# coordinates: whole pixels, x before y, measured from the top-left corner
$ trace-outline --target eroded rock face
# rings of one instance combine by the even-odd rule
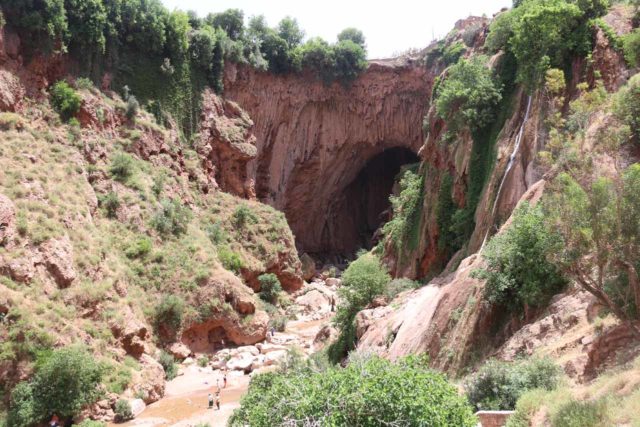
[[[208,89],[203,93],[203,101],[200,128],[200,139],[197,144],[197,152],[204,157],[203,165],[210,178],[215,181],[222,190],[246,198],[255,198],[255,178],[248,168],[248,163],[257,156],[256,138],[252,133],[253,123],[249,115],[233,102],[221,98]]]
[[[16,235],[16,216],[15,207],[12,201],[7,197],[1,194],[0,195],[0,247],[9,247]]]
[[[117,339],[124,350],[133,357],[138,358],[145,352],[147,344],[147,340],[150,336],[147,326],[139,320],[128,306],[124,306],[121,312],[121,320],[117,322],[111,322],[110,326],[113,336]]]
[[[259,72],[247,67],[229,65],[226,69],[225,96],[235,101],[247,111],[255,123],[254,132],[257,138],[257,158],[249,163],[249,174],[255,177],[257,196],[285,213],[301,249],[310,252],[352,252],[360,242],[359,229],[353,227],[350,201],[345,192],[372,158],[392,148],[402,148],[416,154],[423,140],[421,121],[427,107],[429,90],[433,80],[424,67],[407,61],[401,62],[375,62],[348,88],[336,83],[328,87],[310,75],[276,76]]]
[[[73,263],[73,247],[68,236],[66,235],[63,237],[49,240],[41,246],[43,261],[47,269],[54,279],[59,287],[64,288],[70,286],[77,276]]]

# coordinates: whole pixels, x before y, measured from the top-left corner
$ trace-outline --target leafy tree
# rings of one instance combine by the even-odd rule
[[[467,127],[473,131],[481,129],[490,124],[495,117],[496,107],[502,99],[501,90],[501,85],[494,80],[491,70],[485,66],[487,58],[483,56],[477,56],[470,59],[463,59],[450,68],[447,76],[438,89],[436,96],[436,109],[439,116],[447,121],[449,129],[455,132]]]
[[[35,48],[44,46],[47,49],[51,49],[56,46],[56,42],[61,42],[63,49],[69,37],[67,16],[64,4],[64,0],[0,0],[0,5],[7,21],[17,26],[26,33],[24,39],[30,46]]]
[[[223,80],[224,72],[224,58],[223,41],[221,32],[217,31],[214,45],[212,54],[213,58],[212,60],[211,71],[213,82],[213,88],[216,94],[222,95],[224,91],[224,84]]]
[[[337,38],[339,42],[345,41],[349,40],[358,45],[364,50],[366,50],[366,42],[365,37],[362,31],[352,27],[343,30],[338,34]]]
[[[165,378],[170,381],[176,377],[178,373],[178,367],[175,361],[174,356],[166,352],[161,351],[159,355],[158,361],[163,368],[165,373]]]
[[[24,382],[17,386],[13,391],[9,413],[9,425],[27,427],[43,421],[52,414],[56,414],[62,417],[69,417],[79,414],[82,409],[98,400],[101,394],[98,387],[102,379],[102,369],[91,354],[82,346],[71,346],[53,351],[36,365],[36,372],[34,376],[28,383]]]
[[[189,36],[191,29],[189,22],[189,16],[185,13],[181,11],[174,11],[167,16],[166,25],[166,47],[169,57],[176,62],[183,60],[186,56],[189,48]]]
[[[383,228],[383,232],[384,236],[394,243],[397,251],[400,253],[406,244],[414,249],[420,236],[418,236],[422,207],[424,180],[423,176],[408,169],[400,180],[400,192],[397,196],[393,195],[389,198],[393,209],[393,214],[392,219],[385,224]]]
[[[278,33],[279,37],[285,40],[287,44],[289,49],[293,49],[299,45],[302,41],[304,37],[304,31],[300,29],[299,25],[296,19],[287,16],[280,21],[278,25]]]
[[[553,295],[561,291],[567,283],[557,267],[548,260],[551,254],[561,249],[561,240],[558,235],[549,231],[545,224],[545,216],[540,206],[531,206],[527,203],[524,203],[515,210],[512,223],[505,230],[491,239],[482,254],[487,263],[487,268],[477,272],[477,276],[486,280],[485,296],[490,302],[499,304],[515,311],[521,310],[523,305],[534,307],[545,306]]]
[[[637,67],[640,62],[640,29],[637,28],[630,33],[623,36],[622,40],[624,55],[627,62],[629,66],[633,67]]]
[[[239,9],[229,9],[221,13],[211,14],[206,18],[207,23],[208,23],[215,28],[219,28],[225,31],[229,38],[234,41],[241,40],[244,34],[244,13]]]
[[[637,270],[640,257],[640,164],[633,164],[618,178],[599,178],[592,181],[582,182],[577,181],[565,173],[557,178],[556,190],[550,197],[546,205],[551,226],[563,239],[563,244],[554,255],[554,260],[562,271],[595,297],[616,316],[624,322],[639,318],[640,296],[640,281]]]
[[[613,108],[614,114],[619,120],[629,127],[633,141],[637,143],[640,142],[640,74],[636,74],[630,79],[626,85],[621,88],[614,96]]]
[[[503,362],[491,360],[485,364],[473,375],[466,379],[464,386],[465,392],[474,409],[481,410],[513,410],[520,396],[528,390],[539,389],[550,391],[556,388],[561,377],[561,369],[549,359],[532,359],[527,361],[517,362]]]
[[[334,321],[340,331],[340,337],[329,349],[329,356],[335,363],[346,355],[355,345],[355,324],[354,320],[357,313],[363,309],[377,296],[385,295],[387,285],[391,280],[391,278],[376,256],[367,252],[351,263],[342,276],[342,286],[338,291],[340,301]]]
[[[324,40],[320,38],[312,38],[305,43],[300,49],[300,54],[302,67],[310,69],[327,84],[333,80],[333,70],[335,67],[335,53],[329,44]]]
[[[263,274],[258,277],[258,280],[260,284],[260,298],[267,302],[274,304],[277,302],[278,297],[282,291],[282,287],[278,278],[275,274],[271,273]]]
[[[282,74],[287,73],[295,69],[293,54],[293,52],[289,47],[288,42],[283,38],[273,29],[268,29],[263,36],[261,47],[263,54],[269,65],[269,71]]]
[[[130,402],[125,399],[119,399],[116,403],[114,410],[116,417],[116,421],[120,422],[124,422],[133,419],[133,414]]]
[[[393,363],[376,356],[362,360],[352,359],[346,368],[332,367],[322,371],[306,366],[290,369],[285,372],[274,372],[262,374],[252,378],[248,393],[242,398],[240,408],[235,411],[229,422],[230,426],[250,425],[255,427],[303,423],[311,425],[354,426],[413,425],[472,427],[478,423],[471,411],[470,407],[443,375],[429,369],[425,359],[410,357]]]
[[[181,328],[184,314],[185,304],[181,298],[175,295],[165,295],[156,308],[153,317],[153,323],[156,333],[164,340],[170,341],[176,337]]]
[[[65,6],[70,37],[70,43],[75,46],[85,55],[89,53],[94,53],[103,54],[106,46],[106,38],[105,33],[107,26],[107,12],[104,6],[103,0],[65,0]]]
[[[188,224],[190,223],[192,216],[191,210],[187,207],[182,205],[178,200],[172,199],[168,200],[166,199],[161,202],[158,210],[152,219],[151,224],[160,234],[165,235],[172,234],[175,236],[179,236],[186,233]]]
[[[59,81],[53,85],[50,91],[51,104],[55,110],[59,113],[62,120],[67,122],[77,114],[81,106],[82,100],[75,90],[68,85],[65,81]]]
[[[344,84],[347,84],[356,79],[359,74],[367,68],[366,53],[364,49],[359,45],[350,40],[344,40],[339,42],[334,46],[335,70],[334,69],[335,77]]]
[[[136,52],[147,52],[151,54],[159,54],[163,52],[166,42],[166,24],[169,14],[162,4],[159,0],[122,0],[122,2],[118,2],[120,19],[116,23],[115,30],[119,36],[119,39],[127,43],[132,44]]]

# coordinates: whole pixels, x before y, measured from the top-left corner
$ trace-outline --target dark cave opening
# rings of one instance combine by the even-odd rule
[[[327,251],[333,255],[352,258],[359,249],[371,249],[378,241],[380,228],[390,219],[391,211],[391,204],[389,198],[393,192],[403,166],[419,162],[419,158],[412,150],[402,147],[396,147],[386,150],[372,157],[358,173],[353,181],[347,185],[333,210],[332,220],[333,224],[332,237]]]

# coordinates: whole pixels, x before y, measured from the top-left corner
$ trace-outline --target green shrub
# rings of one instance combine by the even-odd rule
[[[604,401],[596,402],[585,401],[581,402],[574,400],[562,406],[555,415],[552,420],[552,427],[604,427],[612,425],[607,413],[606,403]]]
[[[118,153],[112,158],[110,168],[109,166],[109,171],[111,175],[115,180],[125,184],[134,174],[135,170],[135,161],[133,157],[127,153]]]
[[[266,373],[252,378],[248,393],[242,398],[240,408],[235,411],[229,422],[230,426],[250,425],[256,427],[286,424],[289,420],[303,420],[310,425],[360,426],[377,425],[426,425],[434,427],[454,426],[459,427],[475,427],[477,422],[469,406],[442,374],[429,370],[424,360],[412,356],[394,363],[377,357],[361,360],[352,360],[346,368],[332,367],[320,372],[303,364],[299,364],[281,373]]]
[[[486,279],[485,298],[492,303],[501,305],[513,311],[522,310],[523,306],[540,307],[545,306],[552,296],[560,292],[566,285],[567,281],[556,266],[548,260],[549,256],[560,248],[561,239],[546,226],[546,219],[541,206],[531,206],[525,202],[514,212],[512,224],[505,230],[491,239],[482,254],[487,263],[487,268],[474,273],[477,278]]]
[[[240,204],[235,210],[233,214],[233,218],[235,223],[239,228],[244,228],[246,225],[258,223],[258,218],[251,208],[245,204]]]
[[[164,295],[156,308],[154,314],[153,322],[155,330],[161,338],[171,340],[177,335],[182,325],[185,305],[183,300],[179,296],[173,295]]]
[[[104,383],[109,392],[117,394],[122,394],[131,382],[132,378],[131,369],[126,366],[119,366],[111,364],[106,364],[104,367],[105,372]]]
[[[135,119],[138,114],[140,106],[138,101],[135,96],[131,95],[127,100],[126,115],[127,118],[132,121],[135,121]]]
[[[76,425],[79,427],[106,427],[107,425],[106,423],[89,419],[86,419]]]
[[[75,80],[75,85],[76,89],[81,90],[90,90],[95,88],[95,87],[92,81],[88,78],[84,77],[80,77]]]
[[[133,419],[133,414],[130,402],[125,399],[119,399],[115,405],[114,411],[116,418],[116,422],[124,422]]]
[[[445,65],[455,64],[466,51],[465,44],[461,41],[457,41],[444,48],[442,57]]]
[[[260,284],[260,298],[265,301],[274,304],[277,302],[279,296],[282,291],[282,287],[278,278],[275,274],[271,273],[263,274],[258,277],[258,280]]]
[[[128,258],[132,259],[144,257],[150,253],[152,249],[152,241],[147,237],[141,237],[130,244],[125,250],[125,254]]]
[[[117,193],[113,192],[109,192],[109,193],[99,198],[100,206],[105,209],[108,218],[116,218],[117,214],[117,211],[120,206],[120,201]]]
[[[209,357],[207,356],[202,356],[198,358],[197,362],[198,366],[203,368],[207,367],[210,361]]]
[[[422,211],[423,191],[424,179],[422,175],[407,169],[400,181],[400,192],[398,196],[391,196],[390,199],[393,209],[393,214],[392,219],[383,226],[383,232],[384,236],[393,242],[398,252],[402,250],[405,245],[412,249],[416,248],[419,237],[419,233],[420,219]]]
[[[244,267],[244,263],[240,255],[235,252],[227,246],[222,246],[218,248],[218,259],[225,269],[232,271],[238,275]]]
[[[338,291],[340,300],[334,322],[340,331],[340,337],[331,347],[329,351],[331,357],[334,362],[345,356],[355,346],[355,329],[354,320],[357,313],[368,305],[377,296],[384,295],[387,290],[387,284],[392,280],[376,255],[365,253],[351,263],[342,275],[342,285]]]
[[[76,115],[80,109],[82,100],[75,90],[68,85],[65,81],[59,81],[53,85],[50,91],[51,104],[55,110],[59,113],[62,120],[66,122]]]
[[[636,143],[640,142],[640,74],[636,74],[614,95],[613,106],[614,115],[622,122],[630,128],[633,140]]]
[[[161,234],[165,236],[171,234],[175,236],[179,236],[186,233],[189,224],[192,218],[192,212],[188,207],[184,206],[177,200],[173,199],[169,200],[165,199],[160,203],[160,207],[152,219],[151,222],[152,227]]]
[[[208,224],[205,228],[207,235],[211,241],[215,245],[225,244],[228,240],[228,235],[222,224],[218,220],[212,224]]]
[[[280,332],[284,332],[286,329],[286,327],[288,320],[287,316],[282,315],[276,312],[275,314],[270,314],[270,317],[268,325],[269,329],[273,328],[277,331]]]
[[[163,351],[159,355],[158,361],[163,368],[165,373],[165,378],[170,381],[176,377],[178,373],[178,367],[173,356],[170,354]]]
[[[628,34],[624,35],[622,39],[623,50],[625,58],[627,62],[630,67],[637,67],[640,63],[640,29],[637,28]]]
[[[478,372],[467,379],[464,384],[464,388],[470,403],[478,410],[513,410],[520,396],[526,391],[536,389],[552,390],[557,386],[562,370],[549,359],[532,359],[524,362],[500,362],[492,359],[484,365]]]
[[[366,52],[362,46],[350,40],[341,40],[333,48],[333,56],[335,61],[334,78],[347,85],[357,78],[359,74],[367,68],[368,64],[366,60]]]
[[[462,59],[456,65],[452,66],[445,80],[440,84],[436,98],[436,106],[437,114],[446,121],[450,131],[457,132],[467,127],[473,131],[477,131],[491,124],[495,117],[497,107],[502,98],[502,87],[494,78],[491,70],[485,65],[488,60],[486,56],[475,56],[470,59]]]
[[[38,361],[35,374],[29,382],[22,382],[15,387],[12,393],[8,417],[9,426],[25,427],[40,423],[53,414],[57,414],[61,417],[67,417],[79,414],[82,409],[98,400],[100,396],[100,391],[98,387],[102,379],[102,369],[84,347],[77,346],[65,347],[46,354],[44,358]]]

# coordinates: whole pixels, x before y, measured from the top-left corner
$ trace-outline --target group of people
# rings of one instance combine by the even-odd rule
[[[216,389],[215,396],[211,393],[208,394],[208,405],[209,409],[213,408],[215,403],[217,410],[220,410],[221,403],[220,398],[221,400],[221,390],[219,377],[216,381]],[[227,388],[227,371],[226,368],[223,372],[223,388]]]

